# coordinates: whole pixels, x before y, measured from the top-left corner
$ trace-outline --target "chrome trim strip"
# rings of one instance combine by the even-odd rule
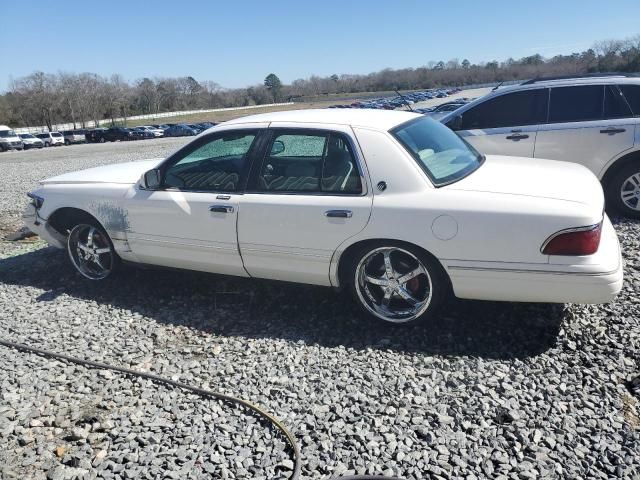
[[[561,271],[539,270],[516,269],[496,268],[466,267],[456,266],[448,267],[448,270],[475,271],[493,272],[500,273],[530,274],[568,275],[571,276],[603,276],[615,273],[619,270],[620,266],[619,263],[616,269],[606,272],[591,273],[589,272],[577,272]]]

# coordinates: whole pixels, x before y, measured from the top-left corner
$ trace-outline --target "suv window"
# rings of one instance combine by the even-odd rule
[[[632,111],[634,115],[640,115],[640,85],[619,84],[619,87],[622,92]]]
[[[341,134],[329,132],[323,133],[287,133],[275,133],[270,143],[258,177],[258,190],[265,192],[287,192],[357,194],[362,192],[361,180],[353,152],[349,143]]]
[[[546,119],[547,105],[547,89],[536,89],[515,92],[502,95],[483,102],[463,113],[461,130],[473,129],[482,129],[511,127],[544,123]]]
[[[603,110],[603,101],[604,87],[600,85],[557,87],[551,89],[550,99],[549,118],[549,123],[572,122],[576,122],[594,120],[598,120],[602,118]]]
[[[170,166],[166,171],[163,185],[184,190],[231,192],[237,191],[247,163],[247,157],[256,136],[255,132],[242,132],[234,131],[220,134],[208,140],[203,144],[188,153]]]
[[[608,119],[633,116],[632,115],[630,108],[622,95],[615,85],[609,85],[605,87],[604,106],[604,119]]]

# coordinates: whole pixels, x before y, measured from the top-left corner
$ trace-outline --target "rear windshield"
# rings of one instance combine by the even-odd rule
[[[475,171],[482,163],[483,157],[465,141],[448,128],[440,123],[426,117],[421,117],[403,124],[391,130],[391,134],[395,137],[414,158],[436,186],[441,186],[455,182]]]
[[[50,134],[54,137],[60,137],[63,135],[58,132],[54,132]]]

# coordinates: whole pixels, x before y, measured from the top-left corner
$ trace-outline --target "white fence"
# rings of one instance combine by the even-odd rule
[[[295,102],[285,102],[283,103],[278,103],[237,107],[181,111],[131,116],[127,117],[127,121],[145,119],[154,120],[184,115],[203,113],[258,109],[267,107],[291,105]],[[16,133],[36,133],[49,131],[46,126],[39,126],[37,127],[27,127],[15,128]],[[75,128],[73,123],[66,123],[52,125],[52,131],[70,130]],[[110,119],[98,120],[98,126],[112,123]],[[84,128],[91,128],[96,126],[94,121],[87,121]],[[126,119],[123,117],[114,119],[117,122],[122,122]],[[81,128],[81,123],[76,123],[76,127]]]

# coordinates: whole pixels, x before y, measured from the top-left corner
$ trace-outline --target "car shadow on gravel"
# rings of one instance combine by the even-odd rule
[[[216,335],[279,339],[331,347],[388,349],[400,352],[504,359],[533,357],[555,346],[566,309],[561,305],[511,303],[452,300],[444,307],[438,320],[425,325],[400,327],[372,324],[362,318],[357,307],[347,293],[338,293],[328,288],[272,281],[231,277],[183,271],[147,270],[128,267],[104,282],[91,282],[80,277],[68,263],[64,252],[49,247],[24,254],[0,260],[0,283],[38,288],[45,291],[36,298],[35,302],[51,302],[63,295],[131,311],[165,324],[185,326]]]

